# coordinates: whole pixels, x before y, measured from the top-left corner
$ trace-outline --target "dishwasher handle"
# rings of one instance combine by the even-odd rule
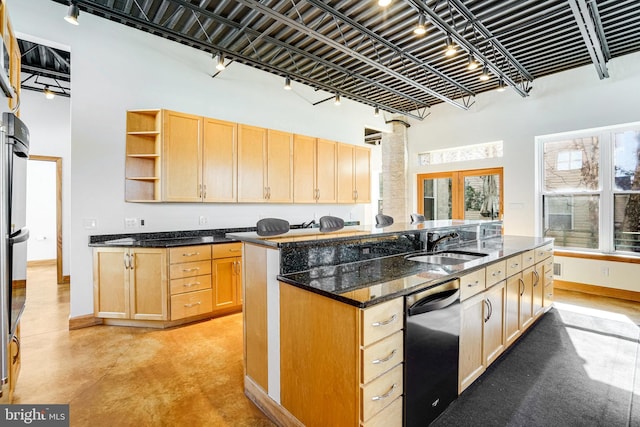
[[[410,306],[407,311],[409,316],[417,315],[441,309],[448,307],[460,299],[460,289],[452,289],[437,294],[431,295],[420,300],[419,300]]]

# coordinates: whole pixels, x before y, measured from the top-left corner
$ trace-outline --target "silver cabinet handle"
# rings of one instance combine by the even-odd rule
[[[486,318],[484,320],[485,323],[491,318],[492,314],[492,306],[491,302],[488,298],[484,300],[485,305],[486,303],[488,313]]]
[[[243,250],[241,249],[229,249],[229,252],[240,252]]]
[[[187,257],[196,256],[200,254],[199,252],[194,252],[190,253],[183,253],[182,255],[183,257]]]
[[[185,309],[186,308],[190,308],[198,305],[201,305],[201,302],[199,301],[197,302],[188,304],[184,304]]]
[[[502,273],[502,271],[500,270],[496,271],[495,270],[492,274],[493,278],[494,277],[498,275],[501,275]]]
[[[397,385],[398,384],[394,383],[387,392],[381,395],[375,396],[372,397],[371,400],[374,401],[382,400],[388,398],[393,392],[397,387]]]
[[[395,314],[393,314],[389,319],[382,321],[374,322],[370,325],[374,327],[384,326],[389,324],[393,322],[397,319],[397,315]]]
[[[519,280],[521,287],[520,296],[523,296],[525,289],[525,283],[523,279],[521,278],[517,279]]]
[[[511,268],[517,268],[519,265],[519,263],[515,263],[511,265]]]
[[[468,287],[474,287],[479,285],[480,283],[477,279],[476,281],[472,283],[468,283],[467,286]]]
[[[383,358],[380,359],[376,359],[371,362],[373,364],[379,364],[387,362],[393,358],[397,352],[396,348],[395,350],[394,348],[391,353],[387,356]]]
[[[535,281],[533,285],[535,288],[539,283],[540,277],[537,271],[537,270],[534,269],[533,272],[535,276]]]
[[[190,283],[187,283],[182,286],[186,287],[191,287],[195,286],[200,285],[200,282],[194,282]]]
[[[125,269],[129,269],[130,268],[129,265],[130,264],[129,259],[129,254],[125,253],[123,259],[124,267]]]
[[[206,185],[203,185],[203,198],[206,198],[207,190]]]
[[[201,268],[197,267],[195,268],[184,269],[181,271],[185,272],[188,272],[197,271]]]

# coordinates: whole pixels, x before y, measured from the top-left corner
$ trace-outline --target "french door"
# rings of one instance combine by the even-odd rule
[[[462,219],[501,219],[503,211],[503,168],[491,168],[489,169],[481,169],[422,174],[417,175],[417,198],[418,213],[424,215],[427,220]]]

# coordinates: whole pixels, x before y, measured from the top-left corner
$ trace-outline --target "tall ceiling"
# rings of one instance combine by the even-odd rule
[[[211,54],[213,62],[222,57],[228,67],[238,62],[272,73],[291,80],[293,85],[300,82],[328,93],[326,101],[336,95],[388,111],[420,119],[426,117],[430,106],[444,102],[466,110],[473,104],[475,95],[504,86],[525,98],[534,89],[536,78],[592,63],[594,77],[608,78],[607,62],[612,58],[640,50],[640,0],[394,0],[384,8],[375,0],[73,0],[80,8],[79,25],[84,13],[89,13],[203,50]],[[444,54],[447,35],[455,43],[456,53],[450,57]],[[471,71],[466,68],[471,55],[481,63],[477,69]],[[423,20],[426,34],[415,34],[414,29]],[[489,79],[479,79],[484,67]],[[68,6],[70,0],[51,0]]]

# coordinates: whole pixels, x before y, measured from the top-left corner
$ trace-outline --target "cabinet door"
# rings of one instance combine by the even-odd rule
[[[293,134],[274,130],[268,130],[267,143],[267,201],[273,203],[293,203]]]
[[[354,194],[354,152],[353,147],[345,144],[338,144],[337,151],[337,203],[354,203]]]
[[[127,269],[129,253],[128,249],[120,248],[95,248],[93,257],[94,309],[94,313],[96,317],[103,318],[116,318],[123,319],[128,318],[129,310],[129,270]]]
[[[236,265],[235,270],[235,283],[237,296],[236,299],[239,306],[242,306],[244,300],[243,296],[242,275],[243,268],[242,261],[242,257],[237,257],[235,264]]]
[[[504,281],[495,285],[489,290],[485,292],[484,315],[484,326],[483,333],[484,337],[483,346],[483,352],[485,367],[487,367],[501,354],[505,347],[504,332],[503,326],[504,322],[504,309],[505,287]]]
[[[213,309],[217,310],[235,306],[238,304],[237,298],[236,279],[235,281],[237,267],[236,262],[237,258],[222,258],[212,260],[213,296]]]
[[[202,181],[203,201],[208,202],[237,202],[237,187],[236,183],[237,167],[236,147],[237,143],[237,124],[206,118],[203,124]]]
[[[520,302],[522,287],[522,276],[520,272],[508,278],[506,282],[506,287],[505,308],[504,312],[505,316],[505,336],[507,344],[511,343],[520,335]]]
[[[163,177],[162,181],[164,201],[201,202],[201,137],[202,117],[165,110],[163,114]]]
[[[534,309],[533,305],[534,295],[534,286],[533,288],[534,278],[534,267],[530,267],[522,271],[522,283],[523,289],[521,294],[520,307],[520,325],[523,330],[532,324],[534,317]]]
[[[168,320],[168,296],[167,263],[166,249],[144,248],[146,249],[136,249],[131,251],[130,284],[130,318],[138,320]]]
[[[465,389],[477,378],[484,372],[484,368],[482,348],[483,348],[483,328],[484,298],[482,293],[466,300],[461,303],[461,323],[460,340],[459,369],[459,394]]]
[[[264,202],[267,190],[265,166],[266,162],[266,142],[267,130],[262,128],[254,127],[240,124],[238,127],[238,202]]]
[[[321,203],[336,203],[337,197],[337,143],[333,141],[317,139],[316,162],[316,179],[317,201]]]
[[[316,178],[316,138],[299,135],[294,135],[293,164],[293,180],[294,202],[299,203],[315,203],[317,195]]]
[[[354,147],[354,182],[355,198],[357,203],[369,203],[371,199],[370,182],[370,151],[368,148]]]
[[[544,283],[544,263],[542,262],[534,265],[533,276],[533,292],[532,309],[535,316],[541,314],[543,310],[543,304],[545,288]]]

